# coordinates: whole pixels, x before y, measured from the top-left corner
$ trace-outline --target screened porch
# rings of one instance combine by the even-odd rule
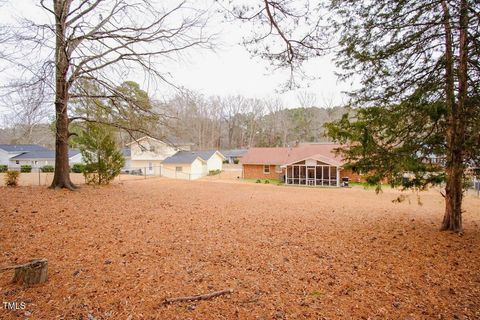
[[[308,160],[302,161],[292,164],[286,165],[285,176],[285,184],[290,185],[325,186],[335,187],[340,186],[340,171],[338,166],[332,165],[312,159]]]

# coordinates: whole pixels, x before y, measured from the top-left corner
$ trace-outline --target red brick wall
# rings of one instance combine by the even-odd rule
[[[279,173],[275,172],[275,165],[270,165],[270,173],[268,174],[263,173],[264,167],[263,165],[256,165],[244,164],[243,167],[243,178],[248,179],[273,179],[282,180],[283,182],[283,177],[284,173]]]
[[[264,165],[257,165],[243,164],[243,178],[248,179],[275,179],[283,181],[283,177],[285,173],[283,168],[281,173],[275,172],[275,165],[270,165],[270,174],[264,174],[263,171]],[[349,177],[350,182],[365,182],[364,177],[360,175],[349,170],[342,169],[340,172],[340,180],[344,177]]]
[[[344,177],[348,177],[350,182],[365,182],[365,178],[362,176],[358,174],[353,172],[350,170],[342,169],[340,172],[340,179],[342,179]]]

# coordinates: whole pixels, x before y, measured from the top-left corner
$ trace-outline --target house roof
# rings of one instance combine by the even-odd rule
[[[26,152],[11,158],[11,160],[28,160],[49,159],[55,159],[55,151],[49,150],[45,150],[47,151],[38,151]],[[70,149],[69,152],[69,158],[70,158],[80,153],[81,152],[77,149]]]
[[[162,163],[167,164],[190,164],[194,162],[197,159],[201,160],[202,162],[206,162],[207,159],[205,159],[198,154],[198,152],[194,151],[179,151],[173,155],[163,160]]]
[[[203,150],[205,151],[200,150],[198,151],[189,151],[195,153],[203,159],[206,160],[210,159],[213,155],[217,153],[222,159],[226,159],[225,158],[224,154],[217,150]]]
[[[221,153],[226,157],[241,157],[249,150],[245,149],[232,149],[230,150],[222,150]]]
[[[11,153],[18,152],[24,152],[43,151],[50,151],[50,150],[42,146],[34,144],[0,144],[0,149],[2,149],[6,151]]]
[[[297,147],[287,148],[252,148],[242,157],[241,162],[243,164],[259,164],[282,165],[290,164],[310,158],[315,158],[323,162],[329,163],[333,165],[342,165],[343,163],[341,157],[335,154],[334,149],[338,148],[341,145],[330,143],[324,143],[320,144],[303,144]]]

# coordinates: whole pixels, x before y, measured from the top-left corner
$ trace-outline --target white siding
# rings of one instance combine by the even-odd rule
[[[207,162],[208,170],[209,171],[218,170],[222,170],[223,160],[223,159],[218,153],[214,153]]]
[[[195,180],[207,175],[208,173],[208,168],[206,163],[197,159],[190,164],[162,164],[162,176],[169,178],[177,179],[190,180]],[[177,166],[178,167],[183,169],[180,171],[176,170]]]
[[[55,160],[53,159],[11,159],[9,163],[9,168],[14,169],[18,169],[23,165],[28,165],[32,166],[32,170],[36,172],[36,169],[40,168],[46,165],[50,165],[54,166],[55,164]],[[19,162],[18,164],[15,162]]]
[[[12,155],[11,155],[7,152],[1,149],[0,150],[0,164],[5,165],[9,165],[9,160]]]
[[[202,177],[208,174],[208,165],[198,159],[196,159],[191,165],[190,176],[191,174],[191,180],[197,179]]]
[[[83,163],[83,158],[81,154],[82,153],[79,153],[69,158],[69,165],[72,166],[75,164],[82,163]]]
[[[161,161],[159,160],[133,160],[133,159],[129,161],[129,167],[124,167],[128,170],[137,170],[141,169],[142,170],[142,174],[153,175],[160,175],[161,169]]]

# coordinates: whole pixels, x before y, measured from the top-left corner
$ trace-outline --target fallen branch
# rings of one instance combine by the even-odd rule
[[[166,298],[163,303],[164,304],[169,304],[177,302],[185,302],[190,301],[207,300],[212,299],[212,298],[227,294],[230,294],[234,292],[234,290],[229,288],[224,290],[213,292],[206,294],[202,294],[191,296],[180,297],[172,298]]]

